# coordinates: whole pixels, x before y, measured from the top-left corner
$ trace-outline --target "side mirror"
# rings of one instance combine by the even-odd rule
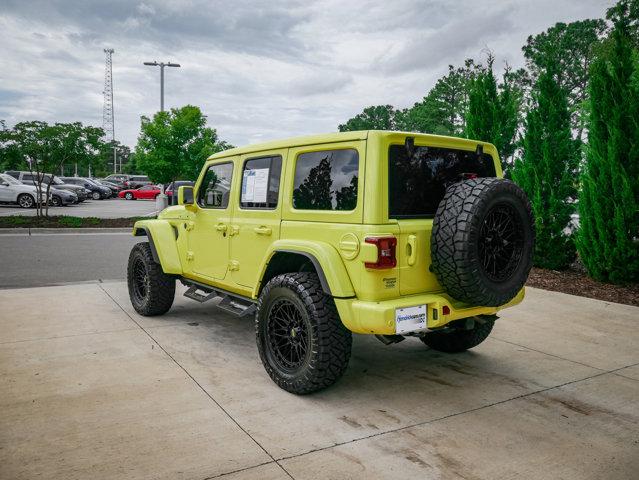
[[[194,191],[192,186],[180,186],[178,189],[178,205],[194,205]]]

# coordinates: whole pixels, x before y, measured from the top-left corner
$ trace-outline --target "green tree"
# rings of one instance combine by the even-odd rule
[[[639,48],[639,0],[622,0],[607,10],[607,18],[614,23],[621,21],[623,16],[627,17],[628,21],[628,32],[631,38],[631,40],[635,48]]]
[[[602,19],[588,19],[569,23],[557,23],[552,27],[541,33],[529,36],[526,43],[522,49],[526,60],[526,64],[534,81],[538,78],[548,64],[554,64],[556,68],[556,80],[559,86],[565,91],[571,115],[571,125],[577,139],[582,140],[585,123],[585,105],[588,95],[589,68],[594,58],[595,50],[606,30],[606,22]]]
[[[465,128],[465,115],[468,105],[468,93],[471,80],[482,70],[483,66],[475,64],[474,60],[468,58],[462,67],[456,67],[449,65],[447,74],[439,79],[421,102],[415,103],[413,107],[398,112],[397,123],[400,130],[412,131],[446,135],[463,135]]]
[[[611,46],[592,64],[590,84],[589,140],[586,157],[586,165],[581,179],[582,189],[579,201],[580,227],[577,239],[577,245],[580,256],[591,276],[598,280],[621,283],[639,280],[639,244],[636,240],[639,234],[639,71],[630,33],[630,19],[627,2],[620,2],[613,12],[614,29],[611,34]]]
[[[556,81],[556,65],[551,63],[539,76],[532,93],[532,106],[526,117],[526,132],[523,143],[523,158],[515,161],[512,176],[513,180],[520,185],[530,198],[534,214],[537,240],[535,245],[534,262],[536,266],[557,270],[566,269],[575,259],[575,246],[572,238],[564,232],[575,210],[573,202],[576,196],[574,177],[578,164],[579,155],[577,142],[572,138],[570,116],[565,92]]]
[[[89,126],[83,126],[80,122],[68,123],[58,123],[51,125],[41,121],[19,122],[11,129],[2,132],[2,142],[9,156],[17,161],[19,165],[25,165],[34,176],[38,197],[48,198],[51,186],[46,174],[58,173],[65,163],[72,162],[82,165],[88,165],[98,157],[102,144],[101,138],[104,134],[103,129]],[[37,215],[48,215],[48,203],[41,204],[38,200]]]
[[[397,130],[397,125],[396,118],[397,112],[392,105],[381,105],[377,106],[371,106],[364,109],[363,112],[350,119],[344,124],[338,126],[339,132],[365,130]]]
[[[147,175],[154,182],[166,184],[177,179],[185,179],[192,180],[196,179],[207,158],[212,154],[233,147],[225,142],[218,139],[216,130],[206,126],[206,118],[197,106],[188,105],[183,107],[156,113],[152,120],[145,116],[141,117],[141,131],[135,151],[135,158],[136,168]]]
[[[512,157],[516,149],[516,137],[518,129],[521,104],[521,95],[516,88],[515,77],[510,75],[510,69],[506,70],[503,83],[499,85],[493,71],[493,58],[491,54],[488,59],[488,67],[471,81],[469,94],[468,109],[466,113],[466,129],[465,134],[467,138],[493,143],[500,153],[504,167],[508,164],[508,159]]]

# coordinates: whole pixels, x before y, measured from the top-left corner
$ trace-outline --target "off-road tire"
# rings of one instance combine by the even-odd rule
[[[134,200],[135,198],[133,194],[129,192],[127,193],[126,193],[124,197],[125,197],[126,200]]]
[[[526,194],[515,184],[509,180],[490,177],[467,180],[451,185],[439,205],[433,224],[431,247],[432,268],[443,288],[456,300],[473,305],[500,306],[512,300],[525,284],[532,266],[535,236],[532,210]],[[518,255],[513,254],[508,264],[500,274],[504,278],[490,277],[491,273],[482,265],[482,248],[486,250],[486,238],[493,238],[481,233],[485,223],[498,209],[503,209],[505,216],[513,221],[521,241],[516,243],[521,247]]]
[[[494,320],[485,320],[483,324],[476,321],[473,329],[467,330],[461,328],[438,332],[438,331],[427,333],[420,338],[422,342],[432,349],[442,352],[449,353],[459,353],[475,347],[480,344],[488,337],[492,330],[494,324]]]
[[[299,272],[279,275],[270,280],[263,289],[258,300],[255,328],[258,351],[264,367],[271,378],[280,388],[295,394],[308,394],[325,388],[336,382],[343,374],[347,368],[351,353],[352,337],[351,332],[344,327],[337,312],[333,299],[323,291],[317,273]],[[299,367],[288,370],[279,363],[276,352],[271,342],[274,321],[268,317],[279,302],[287,302],[296,306],[301,316],[305,330],[307,345],[305,356]]]
[[[127,272],[127,280],[130,299],[135,311],[144,316],[155,316],[164,314],[171,308],[175,295],[175,277],[164,273],[160,264],[154,261],[151,248],[148,242],[142,242],[134,245],[129,256]],[[144,288],[139,288],[141,280],[144,284]],[[142,274],[144,278],[140,278]]]
[[[36,202],[34,198],[31,195],[27,194],[20,194],[17,198],[17,202],[20,207],[23,208],[32,208],[35,206]]]

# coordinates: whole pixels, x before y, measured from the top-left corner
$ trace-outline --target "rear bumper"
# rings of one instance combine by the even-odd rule
[[[496,307],[471,306],[456,301],[444,293],[436,294],[424,294],[407,296],[395,299],[377,302],[354,299],[334,299],[341,319],[344,325],[354,333],[388,335],[396,334],[396,309],[423,305],[427,305],[427,328],[422,331],[440,328],[452,321],[479,315],[491,315],[502,309],[519,304],[525,296],[525,289],[522,289],[513,300],[506,304]],[[444,306],[448,307],[449,313],[444,316],[443,311]]]

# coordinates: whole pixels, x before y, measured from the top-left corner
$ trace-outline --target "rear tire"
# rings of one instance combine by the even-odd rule
[[[129,257],[127,273],[128,289],[131,302],[136,312],[144,316],[155,316],[164,314],[171,308],[175,295],[175,278],[164,273],[161,266],[154,261],[149,242],[140,242],[133,247]]]
[[[125,199],[128,200],[133,200],[134,198],[133,194],[129,192],[125,194]]]
[[[27,209],[29,208],[33,208],[35,204],[35,200],[31,195],[27,194],[20,194],[17,198],[17,202],[20,207],[23,208]]]
[[[474,327],[469,330],[451,327],[453,330],[430,332],[421,337],[421,341],[429,347],[435,350],[447,353],[459,353],[475,347],[483,342],[491,333],[494,323],[494,319],[485,319],[483,324],[476,321]]]
[[[57,207],[63,206],[63,204],[62,200],[59,196],[55,195],[53,196],[52,197],[51,202],[52,206]]]
[[[91,195],[93,200],[100,200],[101,198],[101,196],[99,192],[94,191]]]
[[[344,327],[337,313],[333,299],[322,290],[317,274],[304,272],[283,274],[275,277],[267,283],[259,297],[256,318],[256,338],[259,354],[265,369],[271,378],[280,388],[295,394],[306,394],[326,388],[336,382],[343,374],[347,368],[351,353],[352,337],[351,332]]]

